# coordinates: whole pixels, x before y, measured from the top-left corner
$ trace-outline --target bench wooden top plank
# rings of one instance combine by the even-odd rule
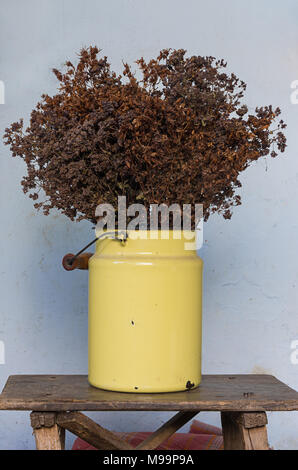
[[[285,411],[298,410],[298,393],[271,375],[204,375],[199,387],[189,391],[153,394],[141,394],[106,391],[89,386],[87,375],[14,375],[9,377],[0,397],[0,410],[64,411],[94,411],[113,410],[174,411],[184,410],[213,411]]]

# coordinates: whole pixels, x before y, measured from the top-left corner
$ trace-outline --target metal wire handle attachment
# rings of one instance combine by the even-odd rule
[[[89,243],[87,245],[74,255],[73,254],[69,254],[65,255],[62,261],[62,263],[63,267],[67,270],[72,270],[76,268],[75,262],[78,258],[86,249],[92,245],[97,241],[105,237],[110,236],[112,235],[114,240],[120,241],[124,245],[128,237],[127,231],[123,231],[120,235],[116,236],[114,231],[109,231],[111,232],[104,232]],[[80,268],[83,269],[88,269],[86,268]]]

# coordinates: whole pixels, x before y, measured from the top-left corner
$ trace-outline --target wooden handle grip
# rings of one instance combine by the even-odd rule
[[[88,270],[88,266],[89,258],[94,255],[92,254],[94,253],[83,253],[79,255],[74,259],[75,254],[69,253],[64,256],[62,261],[62,265],[65,270],[70,271],[75,269]]]

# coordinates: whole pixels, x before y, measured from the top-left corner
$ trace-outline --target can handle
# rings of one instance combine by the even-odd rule
[[[115,232],[105,232],[103,233],[88,244],[76,254],[69,253],[64,256],[62,260],[62,265],[65,270],[70,271],[75,269],[88,270],[88,263],[91,256],[93,256],[93,253],[83,253],[86,249],[100,239],[109,235],[113,235],[113,239],[122,242],[120,243],[125,243],[127,239],[127,233],[125,230],[123,233],[119,233],[119,235],[115,237]],[[118,236],[122,234],[122,237]]]
[[[70,271],[74,270],[75,269],[88,270],[88,266],[89,258],[94,255],[92,254],[94,253],[86,253],[80,254],[76,258],[74,254],[70,253],[64,256],[62,260],[62,265],[65,270]]]

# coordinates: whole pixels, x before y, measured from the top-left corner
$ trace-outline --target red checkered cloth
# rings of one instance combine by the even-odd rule
[[[157,447],[157,450],[223,450],[223,443],[222,430],[214,426],[206,424],[197,420],[194,420],[191,425],[188,433],[176,433]],[[120,433],[114,433],[134,447],[135,447],[145,440],[149,436],[153,433],[149,432],[142,432]],[[72,449],[75,450],[97,450],[97,449],[81,439],[77,438],[74,443]]]

